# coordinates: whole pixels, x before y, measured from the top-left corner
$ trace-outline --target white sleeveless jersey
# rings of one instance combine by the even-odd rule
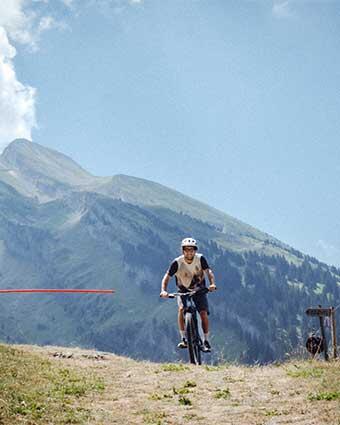
[[[201,264],[201,260],[202,254],[195,254],[192,263],[189,264],[184,261],[184,255],[178,256],[175,260],[178,264],[178,269],[175,274],[178,287],[182,286],[188,289],[193,289],[200,286],[205,285],[204,274]]]

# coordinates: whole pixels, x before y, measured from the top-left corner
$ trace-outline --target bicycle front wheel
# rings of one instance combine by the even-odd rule
[[[200,349],[198,331],[193,318],[192,313],[187,312],[185,316],[185,325],[188,345],[189,359],[192,364],[201,364],[201,353]]]

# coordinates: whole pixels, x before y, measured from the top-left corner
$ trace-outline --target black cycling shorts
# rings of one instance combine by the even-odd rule
[[[198,311],[199,312],[203,311],[207,311],[208,316],[209,314],[209,306],[208,302],[207,293],[198,293],[193,296],[193,300]],[[177,302],[179,307],[183,307],[183,302],[182,297],[177,297]]]

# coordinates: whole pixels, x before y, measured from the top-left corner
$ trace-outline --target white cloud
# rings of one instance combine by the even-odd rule
[[[74,4],[74,0],[61,0],[63,4],[67,7],[72,8]]]
[[[316,244],[319,253],[319,257],[324,261],[330,264],[333,264],[339,267],[340,265],[340,247],[334,245],[326,241],[322,240],[318,240]]]
[[[90,8],[94,8],[109,17],[112,13],[116,14],[120,14],[128,10],[129,7],[137,7],[137,5],[142,5],[144,2],[144,0],[73,0],[72,4],[73,4],[74,8],[80,8],[84,9],[84,7]]]
[[[55,0],[0,0],[0,151],[14,139],[22,137],[31,139],[32,129],[37,126],[36,121],[35,102],[37,94],[36,89],[18,80],[13,61],[16,54],[15,45],[20,44],[26,46],[32,51],[37,52],[40,39],[43,33],[54,28],[61,29],[67,28],[65,24],[50,14],[52,4]],[[109,5],[117,8],[135,4],[142,3],[143,0],[57,0],[63,5],[75,15],[84,7],[94,6],[99,8],[103,5]]]
[[[78,0],[60,0],[64,6],[72,12],[75,12],[77,4],[77,1],[80,1]],[[82,0],[83,2],[84,5],[84,0]]]
[[[28,44],[32,42],[32,33],[31,35],[32,20],[34,20],[34,15],[32,14],[24,13],[23,9],[24,5],[24,0],[8,0],[0,2],[0,25],[4,28],[6,32],[13,40],[13,41],[25,44]]]
[[[293,18],[295,16],[292,5],[292,1],[290,0],[274,0],[273,6],[272,8],[272,12],[275,17],[281,19]]]
[[[13,60],[16,55],[15,45],[20,44],[28,47],[32,51],[37,51],[40,37],[45,32],[53,28],[64,28],[63,23],[58,21],[53,17],[44,12],[48,4],[48,0],[1,0],[0,3],[0,151],[15,138],[24,137],[30,139],[32,130],[36,125],[35,110],[36,89],[19,81],[16,74]]]
[[[40,37],[42,33],[53,28],[64,28],[63,23],[55,20],[52,16],[43,14],[44,7],[48,4],[47,0],[6,0],[1,2],[0,3],[0,26],[4,28],[10,40],[14,43],[18,43],[29,46],[33,50],[37,50]]]
[[[4,28],[0,26],[0,150],[6,146],[10,142],[14,139],[21,137],[31,139],[31,130],[36,125],[34,104],[35,102],[36,90],[30,86],[22,84],[17,78],[13,64],[13,59],[16,54],[16,50],[10,43]]]
[[[38,41],[42,33],[49,30],[54,29],[64,30],[68,28],[67,24],[61,21],[57,21],[56,19],[51,16],[44,16],[39,20],[35,34],[36,40]]]

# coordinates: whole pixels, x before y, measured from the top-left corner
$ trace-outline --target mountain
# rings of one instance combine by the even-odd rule
[[[215,349],[209,361],[217,361],[222,358],[235,359],[250,363],[256,361],[264,362],[279,358],[302,345],[312,322],[303,312],[310,305],[340,303],[340,271],[303,254],[274,238],[232,217],[165,186],[139,178],[121,175],[104,177],[93,176],[65,155],[21,138],[10,144],[0,157],[0,287],[5,288],[31,287],[78,288],[116,288],[115,296],[71,295],[0,295],[0,339],[10,342],[69,345],[80,345],[152,360],[172,360],[186,357],[174,349],[177,339],[176,308],[172,300],[159,300],[160,281],[172,258],[178,255],[179,240],[188,235],[196,236],[216,275],[219,291],[210,295],[212,338]]]
[[[62,196],[74,187],[88,184],[96,179],[83,169],[70,158],[58,152],[28,141],[24,139],[17,139],[10,144],[3,152],[0,159],[0,169],[7,182],[17,189],[18,191],[27,196],[35,196],[42,201],[54,199]]]
[[[62,198],[75,191],[97,193],[132,204],[152,208],[156,213],[158,209],[170,210],[180,214],[184,214],[209,224],[218,232],[218,241],[222,246],[248,250],[250,243],[254,248],[272,253],[282,249],[282,254],[288,255],[289,247],[268,235],[236,219],[205,204],[159,184],[147,180],[129,176],[121,175],[110,177],[98,177],[90,174],[68,157],[60,153],[24,139],[17,139],[8,146],[0,157],[0,165],[1,179],[22,194],[29,197],[36,197],[41,203]]]

